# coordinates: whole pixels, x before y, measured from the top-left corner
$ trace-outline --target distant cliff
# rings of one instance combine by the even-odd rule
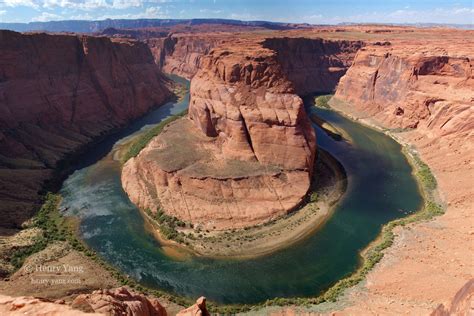
[[[334,91],[340,79],[350,67],[355,56],[358,50],[366,44],[360,41],[341,41],[305,38],[300,38],[272,38],[266,39],[263,43],[264,47],[274,50],[277,54],[277,58],[289,80],[293,83],[297,94],[302,95],[306,95],[312,93],[329,93]]]
[[[151,107],[163,103],[170,95],[166,82],[146,45],[137,41],[114,40],[104,37],[77,36],[71,35],[25,34],[8,31],[0,31],[0,224],[5,227],[17,227],[31,215],[40,202],[38,193],[45,181],[51,178],[53,171],[61,160],[97,137],[107,133],[146,113]]]
[[[161,67],[164,72],[178,75],[190,79],[196,74],[201,58],[206,55],[215,47],[225,42],[229,35],[203,34],[179,34],[175,35],[171,34],[163,38],[150,38],[147,42],[154,56],[157,63]]]
[[[436,49],[422,48],[415,45],[407,45],[385,46],[373,45],[359,51],[350,69],[340,82],[335,97],[349,103],[355,111],[363,112],[365,116],[369,115],[386,126],[393,128],[416,128],[424,130],[427,134],[435,133],[440,136],[456,133],[470,132],[474,129],[473,111],[474,99],[474,60],[472,55],[459,53],[448,55]]]
[[[86,20],[73,20],[53,21],[41,22],[19,23],[0,23],[0,29],[5,29],[23,32],[28,31],[70,32],[87,33],[99,32],[108,28],[117,28],[124,29],[154,27],[167,27],[179,25],[184,25],[193,26],[205,24],[214,24],[236,26],[260,27],[275,30],[280,30],[291,29],[308,26],[305,24],[298,24],[262,21],[245,21],[225,19],[107,19],[105,20],[90,21]]]

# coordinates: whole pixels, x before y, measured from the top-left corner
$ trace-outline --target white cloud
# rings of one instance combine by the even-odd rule
[[[5,0],[3,1],[4,5],[5,5],[9,7],[16,7],[20,6],[31,7],[37,9],[39,6],[36,0]]]
[[[143,6],[143,4],[142,0],[114,0],[112,4],[112,8],[117,9],[124,9],[132,7],[138,7]]]
[[[95,18],[88,12],[85,13],[76,15],[70,17],[71,20],[94,20]]]
[[[3,0],[5,6],[14,7],[24,6],[36,9],[43,8],[51,10],[57,8],[87,10],[93,10],[102,8],[115,9],[124,9],[143,6],[145,2],[150,3],[156,2],[158,0]]]
[[[94,20],[115,19],[146,19],[161,18],[163,19],[170,18],[169,13],[167,10],[162,10],[162,8],[158,6],[152,6],[154,7],[149,7],[142,12],[141,12],[134,14],[107,14],[100,16],[95,17]]]
[[[441,23],[464,24],[474,24],[474,8],[462,7],[453,7],[451,8],[438,8],[426,10],[419,10],[401,9],[390,12],[365,12],[362,14],[357,14],[346,16],[326,16],[319,14],[301,17],[302,22],[314,23],[335,24],[344,22],[361,23]]]
[[[245,20],[249,21],[253,20],[257,20],[261,19],[261,16],[248,13],[231,13],[229,17],[230,19],[241,20]]]
[[[65,18],[59,15],[46,12],[42,12],[42,14],[41,15],[36,17],[31,20],[33,22],[43,22],[57,20],[62,20]]]
[[[0,10],[0,16],[1,16],[6,14],[6,10]]]
[[[204,9],[200,9],[199,12],[202,13],[207,13],[218,14],[222,12],[222,10],[218,10]]]

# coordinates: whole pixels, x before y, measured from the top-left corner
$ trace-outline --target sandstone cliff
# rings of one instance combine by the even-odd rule
[[[209,53],[213,48],[222,43],[232,35],[228,34],[226,35],[218,34],[173,34],[171,32],[168,36],[160,38],[150,38],[146,40],[155,58],[156,62],[164,72],[177,75],[185,78],[190,79],[196,74],[201,57]]]
[[[315,152],[315,134],[304,110],[302,100],[296,95],[292,84],[284,74],[273,50],[267,49],[254,42],[244,42],[220,46],[201,59],[198,73],[192,79],[189,118],[173,123],[144,149],[138,157],[127,162],[122,173],[122,183],[132,201],[143,208],[149,208],[154,212],[160,205],[166,213],[209,229],[227,229],[259,224],[286,213],[300,204],[309,187]]]
[[[102,315],[117,316],[121,315],[138,316],[164,316],[169,315],[167,311],[157,298],[144,295],[128,289],[124,287],[113,289],[109,289],[97,290],[87,294],[81,294],[77,296],[71,301],[58,300],[54,301],[42,298],[30,297],[15,297],[0,295],[0,314],[5,316],[22,315],[80,316],[87,315]],[[210,315],[206,308],[206,297],[200,297],[195,304],[178,312],[177,315],[184,316],[206,316]]]
[[[336,98],[350,103],[357,110],[365,113],[389,127],[426,129],[428,134],[434,132],[440,136],[449,134],[454,132],[459,133],[474,129],[474,120],[467,118],[472,118],[474,99],[474,62],[472,56],[460,54],[448,54],[435,50],[425,50],[414,45],[384,46],[375,45],[360,50],[346,76],[342,78],[335,95]]]
[[[40,202],[38,193],[45,181],[51,178],[53,171],[62,159],[98,137],[142,115],[154,106],[164,102],[171,95],[165,85],[167,81],[160,73],[147,46],[140,42],[85,36],[36,34],[22,34],[9,31],[0,31],[0,222],[2,226],[17,227],[31,215]]]
[[[357,51],[365,45],[362,41],[332,40],[326,40],[318,38],[313,39],[300,37],[296,38],[284,38],[271,38],[267,39],[263,42],[263,46],[276,51],[278,61],[287,77],[293,84],[298,95],[306,95],[312,93],[329,93],[334,91],[340,79],[351,65]]]
[[[474,44],[472,31],[433,29],[421,30],[417,29],[405,34],[385,35],[391,45],[374,45],[361,50],[357,55],[351,68],[341,80],[332,106],[367,123],[390,129],[397,139],[417,152],[435,175],[442,203],[446,209],[445,214],[427,222],[414,224],[406,228],[397,230],[394,245],[386,251],[384,257],[375,270],[368,274],[367,288],[360,292],[355,291],[351,300],[355,301],[354,305],[344,310],[345,314],[359,314],[367,311],[367,301],[374,313],[383,314],[389,312],[396,313],[429,314],[441,302],[450,309],[450,301],[460,287],[473,277],[472,245],[474,192],[472,181],[474,177],[474,83],[473,76]],[[462,309],[451,307],[455,314]],[[444,307],[436,311],[440,313],[446,311]]]

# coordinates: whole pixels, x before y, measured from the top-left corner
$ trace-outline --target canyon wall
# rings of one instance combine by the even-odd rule
[[[177,75],[185,78],[190,79],[196,74],[201,57],[207,54],[215,47],[225,41],[230,35],[214,34],[169,34],[168,36],[160,38],[151,38],[146,40],[155,58],[156,62],[164,72]]]
[[[294,87],[285,75],[276,57],[276,53],[255,41],[244,41],[220,46],[201,58],[198,71],[191,81],[191,96],[188,118],[172,123],[135,158],[131,159],[123,168],[122,183],[131,200],[141,207],[155,211],[160,207],[168,214],[201,226],[207,229],[222,229],[239,228],[262,223],[285,214],[300,204],[309,188],[316,148],[314,131],[305,113],[302,101],[295,93]]]
[[[360,41],[331,40],[304,38],[288,38],[270,38],[263,41],[263,46],[276,51],[278,61],[287,77],[293,84],[298,95],[306,95],[312,93],[330,93],[334,91],[340,79],[351,65],[357,51],[365,44]]]
[[[2,227],[17,227],[25,220],[30,217],[41,202],[39,192],[46,181],[51,178],[60,161],[68,155],[77,151],[98,137],[126,124],[131,120],[142,115],[154,106],[163,103],[170,95],[165,79],[155,64],[149,49],[145,44],[131,40],[111,39],[104,37],[78,36],[72,35],[24,34],[9,31],[0,31],[0,222]]]
[[[335,98],[350,103],[354,110],[362,112],[388,127],[395,128],[410,129],[417,128],[426,130],[426,133],[435,133],[439,136],[470,131],[474,128],[473,114],[474,94],[474,61],[470,55],[437,53],[436,51],[422,50],[417,47],[408,45],[391,47],[392,46],[372,46],[359,50],[353,65],[342,79],[335,94]]]
[[[406,228],[396,230],[394,245],[386,251],[376,269],[368,274],[366,289],[359,292],[355,290],[350,299],[356,303],[344,310],[344,314],[359,314],[367,312],[367,302],[371,302],[370,308],[374,313],[383,314],[389,311],[396,313],[429,314],[441,302],[444,306],[437,309],[434,315],[463,313],[462,309],[470,304],[462,303],[457,306],[458,294],[453,302],[449,303],[459,289],[473,278],[472,239],[474,228],[472,213],[474,202],[474,187],[471,182],[474,177],[474,82],[473,76],[474,46],[472,31],[449,30],[415,30],[412,34],[391,36],[395,38],[390,45],[375,45],[364,48],[358,53],[351,68],[341,80],[331,106],[372,125],[390,129],[399,142],[406,144],[420,156],[435,176],[440,196],[438,200],[445,209],[445,214],[429,221],[413,224]],[[458,293],[465,293],[465,287]]]

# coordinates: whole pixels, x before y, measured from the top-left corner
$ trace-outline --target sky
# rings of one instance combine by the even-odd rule
[[[172,19],[207,18],[220,18],[244,20],[264,20],[269,21],[320,24],[335,24],[345,22],[368,23],[431,23],[474,24],[474,0],[420,0],[416,1],[404,0],[345,0],[326,0],[322,1],[312,0],[197,0],[0,0],[0,22],[26,22],[60,20],[89,20],[149,18]]]

